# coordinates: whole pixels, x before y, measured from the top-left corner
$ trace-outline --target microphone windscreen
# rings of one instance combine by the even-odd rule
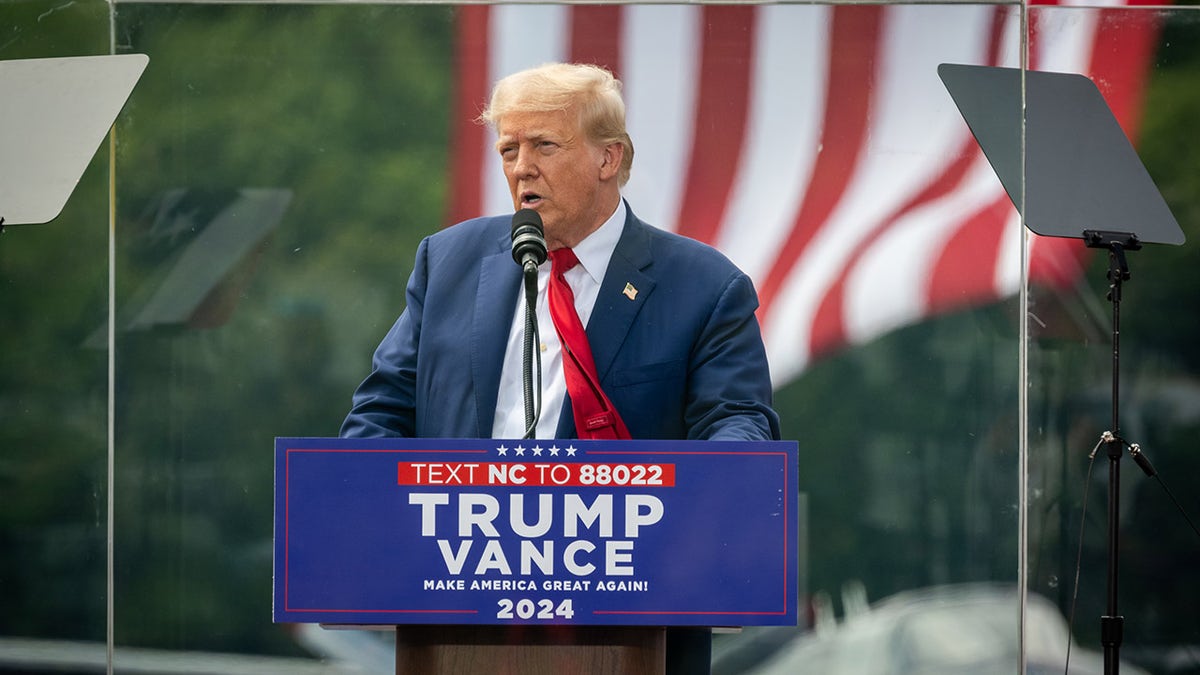
[[[513,259],[520,265],[524,265],[527,260],[532,260],[538,265],[545,261],[547,254],[547,247],[544,236],[544,229],[540,214],[531,209],[522,209],[513,214],[511,231]]]
[[[517,211],[512,218],[512,233],[514,237],[520,227],[527,225],[535,227],[537,232],[541,233],[545,230],[539,213],[532,209],[525,208]]]

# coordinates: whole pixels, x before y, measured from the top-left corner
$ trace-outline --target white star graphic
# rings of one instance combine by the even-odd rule
[[[502,445],[497,448],[497,452],[499,456],[506,456],[507,454],[508,449],[506,446]]]
[[[569,457],[570,456],[575,456],[576,452],[576,448],[570,445],[565,449]]]
[[[519,445],[514,448],[516,456],[523,456],[525,452],[525,448]]]
[[[551,456],[558,456],[559,452],[559,448],[555,445],[553,445],[548,449]]]
[[[539,446],[534,446],[532,449],[534,456],[541,456],[543,449]]]

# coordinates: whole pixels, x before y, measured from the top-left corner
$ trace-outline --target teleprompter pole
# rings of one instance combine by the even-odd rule
[[[1108,499],[1108,565],[1106,583],[1106,614],[1101,617],[1101,641],[1103,652],[1105,675],[1117,675],[1119,671],[1119,653],[1123,638],[1124,617],[1119,614],[1119,548],[1120,530],[1119,523],[1120,463],[1124,446],[1120,436],[1119,419],[1120,395],[1120,307],[1123,284],[1130,276],[1125,251],[1141,249],[1141,245],[1136,234],[1090,231],[1084,231],[1084,240],[1090,248],[1106,248],[1109,253],[1109,269],[1107,276],[1110,284],[1108,298],[1112,305],[1112,381],[1111,404],[1111,433],[1104,436],[1109,464]]]

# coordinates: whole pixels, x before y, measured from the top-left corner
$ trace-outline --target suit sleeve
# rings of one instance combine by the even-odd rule
[[[419,245],[413,270],[406,289],[406,308],[384,338],[374,353],[371,372],[354,393],[350,412],[342,424],[339,436],[351,438],[392,437],[413,437],[417,434],[415,422],[417,363],[427,282],[428,238]]]
[[[779,419],[772,407],[772,390],[768,364],[755,312],[759,304],[751,280],[740,271],[732,276],[721,292],[691,354],[686,412],[689,439],[730,440],[776,440],[780,438]]]

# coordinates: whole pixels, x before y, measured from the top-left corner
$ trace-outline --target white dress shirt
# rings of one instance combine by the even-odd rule
[[[565,279],[573,291],[575,308],[583,325],[587,326],[612,255],[623,231],[626,214],[625,204],[621,199],[615,211],[602,226],[572,249],[580,263],[565,274]],[[551,265],[548,258],[538,269],[538,293],[536,310],[540,342],[542,379],[541,412],[534,436],[541,439],[554,438],[567,392],[562,364],[561,346],[549,312],[547,290]],[[526,428],[524,410],[523,375],[523,347],[526,305],[523,286],[518,293],[503,363],[492,433],[492,438],[515,439],[524,437]]]

